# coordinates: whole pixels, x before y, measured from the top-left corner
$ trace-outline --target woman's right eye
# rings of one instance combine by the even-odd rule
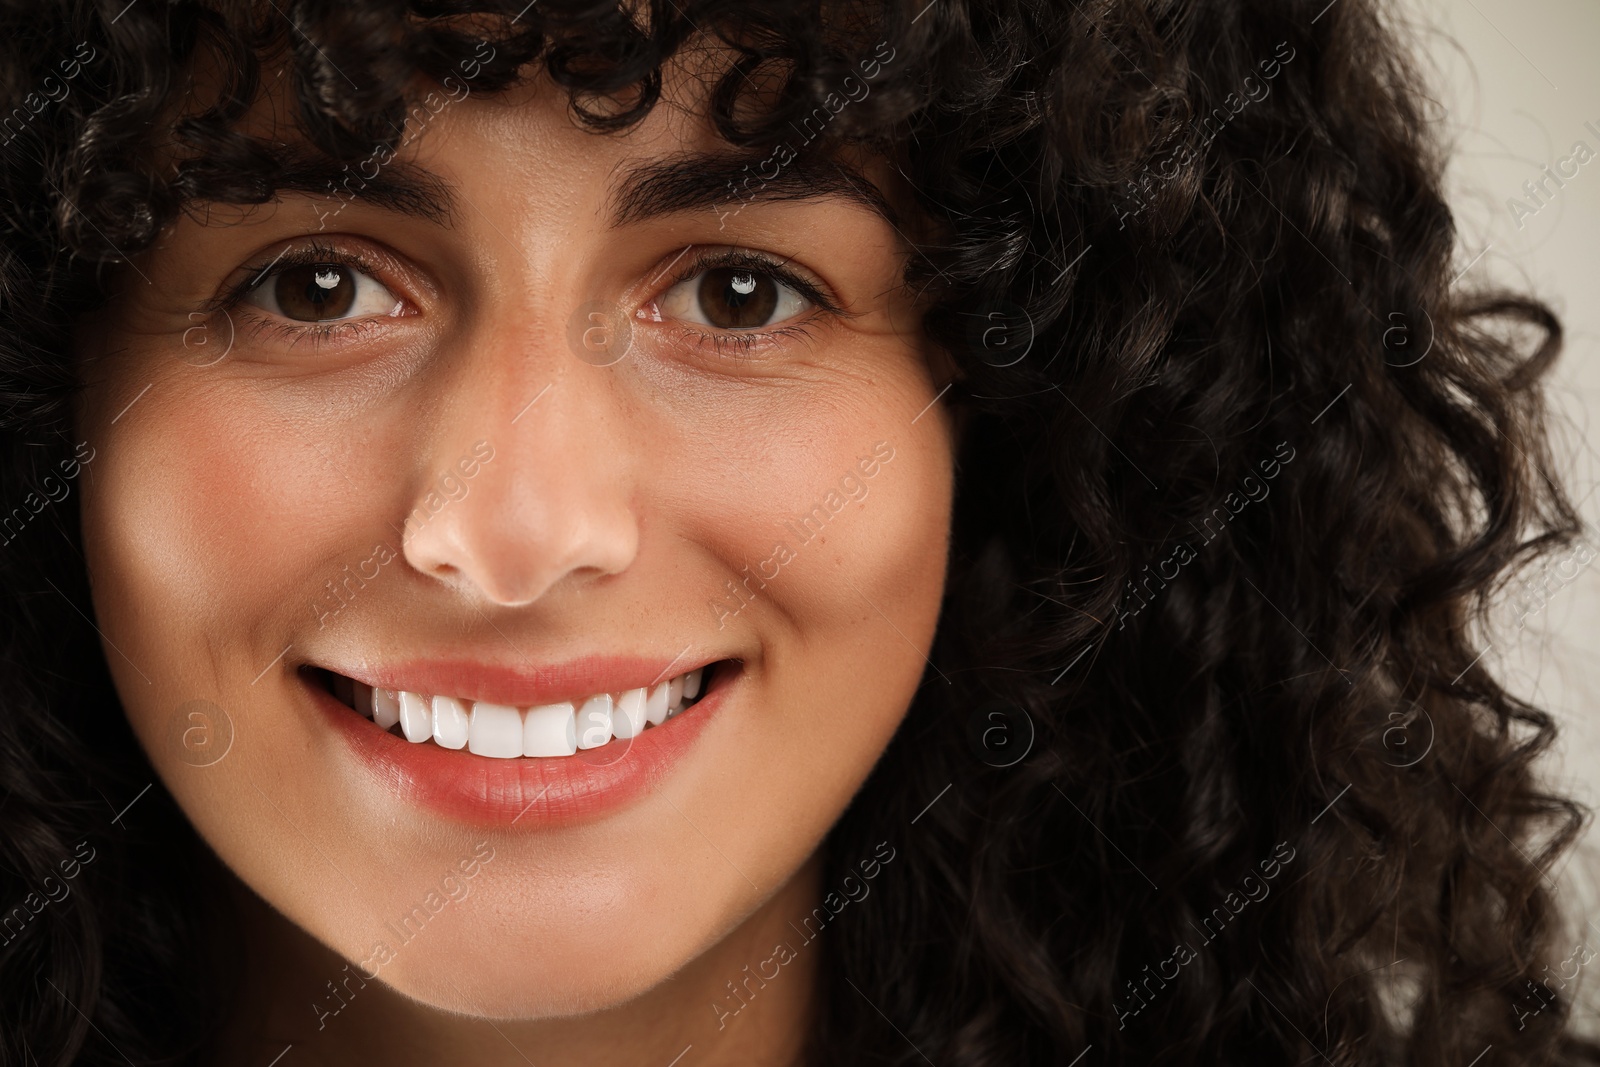
[[[397,316],[405,304],[372,276],[347,264],[327,262],[284,266],[276,269],[244,294],[241,301],[291,321],[313,323],[344,321],[375,316]]]

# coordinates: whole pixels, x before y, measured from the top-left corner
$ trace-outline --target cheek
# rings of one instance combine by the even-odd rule
[[[83,475],[83,537],[98,624],[106,639],[105,654],[130,721],[157,770],[199,830],[235,869],[251,869],[250,854],[263,850],[262,822],[279,818],[255,790],[273,791],[286,751],[308,752],[317,741],[305,716],[283,714],[272,698],[281,686],[263,674],[282,657],[289,636],[305,631],[315,593],[346,562],[357,563],[362,504],[332,465],[345,461],[338,427],[309,420],[288,428],[251,405],[250,391],[205,390],[157,380],[147,396],[114,424],[91,411],[84,426],[98,453]],[[304,821],[291,791],[281,803],[288,818]],[[204,701],[202,718],[195,718],[195,701]],[[107,399],[111,415],[123,405]]]
[[[936,393],[919,361],[908,359],[898,372],[875,373],[873,383],[845,382],[830,390],[795,390],[739,417],[744,424],[701,422],[701,476],[695,493],[694,540],[718,558],[717,580],[698,597],[709,631],[755,639],[762,659],[749,667],[755,713],[718,722],[729,747],[747,758],[746,780],[764,783],[757,798],[745,793],[703,813],[740,838],[741,847],[779,867],[798,861],[784,849],[810,849],[844,809],[901,721],[925,669],[943,592],[952,488],[950,432],[943,408],[925,409]],[[877,473],[863,477],[857,463],[878,446]],[[854,473],[867,493],[854,501],[840,483]]]
[[[95,579],[96,609],[108,637],[149,675],[148,660],[163,677],[150,676],[159,685],[203,684],[174,651],[174,645],[220,657],[259,658],[257,672],[281,650],[270,642],[283,628],[270,626],[294,609],[306,614],[309,591],[357,543],[340,518],[360,514],[360,506],[333,468],[342,453],[336,434],[306,424],[287,430],[254,420],[247,400],[190,395],[179,405],[152,394],[119,425],[106,428],[97,462],[87,469],[84,490],[84,544]]]
[[[917,653],[896,638],[888,619],[919,632],[931,624],[942,588],[951,494],[950,446],[943,413],[932,412],[912,424],[932,395],[909,367],[901,378],[880,379],[870,390],[847,383],[805,397],[800,390],[715,423],[701,421],[677,465],[694,468],[698,475],[679,492],[692,493],[691,538],[715,556],[721,574],[701,595],[703,619],[720,633],[737,626],[810,641],[857,641],[874,622],[880,631],[869,643],[876,647],[886,635],[914,658]],[[863,458],[876,464],[872,477],[861,474]]]

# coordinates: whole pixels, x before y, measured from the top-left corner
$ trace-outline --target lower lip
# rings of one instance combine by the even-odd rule
[[[303,680],[336,733],[343,738],[369,774],[402,802],[426,808],[457,821],[488,827],[534,830],[596,819],[617,810],[656,787],[693,745],[742,672],[732,663],[719,664],[707,693],[685,711],[631,739],[622,739],[566,757],[493,758],[441,747],[432,742],[414,743],[380,728],[303,675]]]

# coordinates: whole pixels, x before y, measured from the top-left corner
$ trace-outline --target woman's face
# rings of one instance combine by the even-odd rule
[[[658,984],[756,918],[806,864],[895,731],[924,670],[942,592],[951,488],[950,431],[916,315],[900,284],[905,240],[864,198],[804,188],[792,166],[731,188],[699,154],[726,150],[688,106],[690,79],[673,77],[666,102],[624,135],[594,136],[568,120],[565,95],[542,82],[493,98],[461,79],[423,99],[396,154],[352,166],[331,196],[324,181],[260,207],[192,209],[137,265],[107,313],[84,326],[80,435],[95,451],[82,476],[84,544],[106,656],[128,716],[162,779],[215,852],[264,900],[368,975],[429,1004],[494,1017],[553,1017],[619,1004]],[[256,133],[273,128],[289,102],[269,95],[250,115]],[[438,211],[408,195],[432,176]],[[232,286],[245,292],[231,308],[207,311]]]

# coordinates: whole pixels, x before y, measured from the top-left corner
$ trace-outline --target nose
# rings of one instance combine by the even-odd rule
[[[534,603],[563,581],[578,582],[623,572],[638,553],[639,529],[633,505],[633,461],[626,440],[626,422],[610,371],[573,361],[571,366],[554,366],[543,392],[523,385],[523,396],[534,394],[535,400],[523,401],[514,386],[470,391],[471,407],[492,417],[462,419],[464,432],[445,433],[431,455],[434,474],[417,487],[404,525],[403,553],[410,566],[477,600],[510,608]]]

